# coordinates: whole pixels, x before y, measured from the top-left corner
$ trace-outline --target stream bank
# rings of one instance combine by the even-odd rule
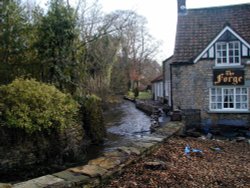
[[[90,157],[88,158],[89,162],[76,165],[74,165],[79,167],[71,168],[55,173],[19,183],[13,184],[12,187],[44,187],[48,186],[71,187],[78,187],[78,185],[92,184],[93,182],[99,181],[101,175],[106,175],[100,179],[105,179],[121,170],[130,163],[134,162],[151,151],[159,145],[163,140],[167,138],[179,129],[180,125],[162,126],[161,130],[159,129],[158,133],[150,134],[150,117],[134,107],[133,103],[127,101],[113,108],[109,112],[105,112],[104,114],[107,130],[107,138],[102,146],[96,146],[91,148]],[[132,116],[131,114],[137,114],[136,116]],[[63,180],[58,182],[58,178]],[[168,128],[165,131],[164,128]]]
[[[135,142],[131,142],[129,146],[121,146],[111,151],[106,151],[99,157],[95,159],[91,160],[85,165],[72,168],[56,173],[49,175],[44,176],[24,182],[12,185],[9,185],[9,187],[18,188],[28,188],[26,187],[39,188],[57,187],[64,188],[68,187],[79,188],[86,188],[95,187],[99,186],[107,181],[115,175],[122,173],[125,167],[137,161],[146,155],[152,152],[157,148],[167,139],[176,133],[180,131],[183,126],[183,122],[169,122],[160,128],[154,133],[149,136],[144,136],[144,139],[139,139]]]
[[[62,163],[57,160],[57,164],[52,164],[51,162],[40,164],[37,163],[33,168],[29,169],[22,168],[24,169],[17,171],[15,169],[8,173],[4,173],[1,169],[1,175],[0,182],[9,182],[16,183],[44,175],[53,173],[72,167],[86,164],[90,160],[98,157],[102,155],[104,151],[110,151],[121,145],[125,146],[131,144],[129,143],[141,136],[140,132],[145,132],[142,134],[149,134],[150,118],[145,114],[139,110],[134,107],[134,104],[127,101],[112,106],[109,110],[104,113],[105,122],[107,130],[107,136],[105,139],[103,144],[99,145],[91,145],[83,150],[83,155],[76,160],[72,161],[71,163],[67,162]],[[42,153],[37,156],[42,156],[47,154],[38,149],[48,145],[42,146],[46,142],[42,141],[39,142],[40,146],[38,147],[33,147],[37,150],[33,153]],[[26,158],[21,160],[20,164],[25,162],[26,163],[30,161],[33,162],[29,156],[34,156],[28,153]],[[52,143],[54,143],[59,140],[55,137],[50,140],[56,140]],[[55,145],[50,147],[53,152],[56,145]],[[28,142],[21,141],[26,147]],[[77,135],[72,137],[73,138],[78,139]],[[72,131],[68,131],[68,134],[73,132]],[[18,157],[18,152],[16,159],[20,159]],[[82,132],[77,130],[74,132]],[[76,145],[80,147],[80,143]],[[72,145],[67,148],[72,148]],[[33,163],[37,161],[38,160],[34,160]],[[3,164],[4,160],[1,161]]]

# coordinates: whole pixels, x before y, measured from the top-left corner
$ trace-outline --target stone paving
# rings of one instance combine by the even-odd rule
[[[87,165],[70,168],[60,172],[49,175],[44,176],[19,183],[11,185],[9,184],[0,184],[0,188],[65,188],[69,187],[74,188],[87,188],[96,187],[109,179],[114,175],[121,173],[126,166],[138,160],[158,147],[163,141],[167,139],[174,134],[178,133],[183,127],[183,122],[169,122],[164,125],[158,128],[157,131],[147,137],[147,139],[139,141],[134,143],[129,146],[122,146],[117,148],[113,151],[109,151],[103,154],[104,155],[94,160],[90,160]]]

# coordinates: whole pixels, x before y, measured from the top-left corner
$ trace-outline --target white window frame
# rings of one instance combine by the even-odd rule
[[[249,107],[249,92],[247,87],[212,87],[214,88],[210,88],[209,101],[209,105],[210,111],[244,111],[248,111]]]
[[[240,42],[238,41],[231,41],[229,42],[217,42],[216,45],[216,66],[236,66],[241,64],[241,55]],[[238,48],[235,48],[236,45],[238,45]],[[237,50],[238,54],[237,56],[236,52]],[[220,52],[222,54],[219,56]],[[224,49],[223,47],[224,45]]]

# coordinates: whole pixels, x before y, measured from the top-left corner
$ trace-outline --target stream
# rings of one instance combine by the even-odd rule
[[[128,101],[124,101],[121,105],[113,109],[105,115],[105,119],[107,131],[108,135],[107,136],[106,142],[104,144],[105,150],[109,150],[116,147],[129,145],[129,143],[135,141],[139,139],[143,139],[143,137],[150,134],[150,117],[148,116],[144,113],[136,108],[135,107],[134,103]]]
[[[131,142],[134,142],[143,139],[147,139],[147,137],[150,133],[150,127],[151,123],[150,121],[150,117],[141,111],[136,108],[134,103],[124,100],[122,103],[105,112],[104,113],[105,124],[107,131],[107,136],[105,140],[103,145],[96,146],[94,145],[90,147],[87,151],[87,158],[84,160],[87,161],[96,158],[102,155],[106,151],[111,151],[121,146],[129,146]]]
[[[99,157],[106,151],[110,151],[115,149],[121,146],[129,146],[133,142],[143,139],[147,139],[147,137],[150,133],[150,117],[141,111],[135,108],[135,104],[129,101],[124,100],[122,103],[110,109],[104,113],[105,124],[107,131],[107,137],[102,145],[92,145],[87,148],[86,153],[86,158],[82,159],[75,163],[64,163],[64,165],[60,166],[43,165],[39,166],[39,165],[31,171],[27,172],[27,171],[13,173],[8,175],[0,177],[0,182],[8,182],[15,183],[44,175],[53,173],[64,170],[66,168],[75,166],[79,166],[87,164],[89,160],[94,159]]]

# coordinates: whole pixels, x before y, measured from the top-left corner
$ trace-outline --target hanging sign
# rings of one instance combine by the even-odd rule
[[[214,85],[244,85],[244,70],[235,69],[237,70],[229,69],[218,69],[213,71],[213,81]]]

